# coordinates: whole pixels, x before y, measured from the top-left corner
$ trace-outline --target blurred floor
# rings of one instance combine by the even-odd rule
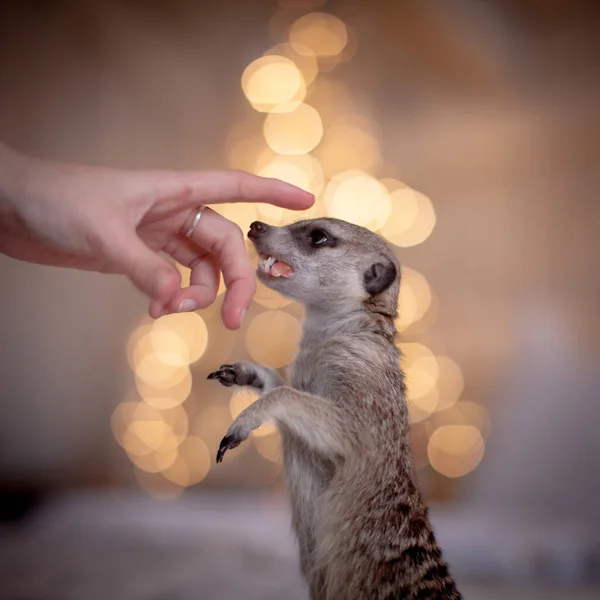
[[[79,493],[61,497],[21,524],[6,527],[0,539],[0,575],[2,598],[6,600],[96,600],[111,598],[122,600],[255,599],[306,599],[307,593],[298,571],[295,543],[290,533],[288,517],[284,502],[271,495],[223,495],[191,494],[178,501],[162,502],[134,493],[115,494]],[[467,600],[548,600],[557,599],[584,600],[600,598],[600,590],[561,586],[531,587],[526,583],[509,585],[470,583],[466,574],[476,572],[465,561],[469,561],[456,534],[459,512],[433,514],[441,543],[450,549],[448,556]],[[501,525],[496,531],[498,539],[496,561],[510,571],[525,555],[531,545],[526,528],[519,527],[512,533]],[[483,516],[462,521],[463,540],[488,534]],[[519,542],[520,554],[511,551],[510,538]],[[538,543],[543,547],[552,543],[539,532]],[[557,541],[566,537],[556,530],[550,533]]]

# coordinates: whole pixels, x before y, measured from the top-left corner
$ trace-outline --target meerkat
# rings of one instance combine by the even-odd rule
[[[305,305],[306,316],[299,351],[291,367],[290,383],[286,383],[274,369],[245,362],[224,366],[208,376],[227,386],[248,386],[260,391],[261,396],[235,419],[222,441],[216,459],[220,463],[226,451],[236,447],[264,422],[275,422],[281,434],[284,471],[292,514],[292,524],[299,542],[301,570],[308,583],[311,600],[413,600],[462,598],[439,548],[428,515],[428,510],[418,489],[409,442],[409,421],[395,325],[401,271],[392,250],[381,237],[362,227],[332,218],[320,218],[277,227],[254,221],[248,235],[259,255],[258,278],[270,288]]]

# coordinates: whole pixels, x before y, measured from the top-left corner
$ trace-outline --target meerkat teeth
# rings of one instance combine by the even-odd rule
[[[266,271],[268,272],[276,261],[276,258],[269,256],[266,261]]]

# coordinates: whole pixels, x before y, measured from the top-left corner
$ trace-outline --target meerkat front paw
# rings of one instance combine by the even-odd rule
[[[222,462],[225,451],[233,449],[240,445],[245,438],[241,438],[233,434],[228,433],[222,440],[220,444],[219,448],[217,452],[216,461],[218,463]]]
[[[259,427],[263,422],[265,404],[262,400],[263,396],[241,412],[230,426],[225,436],[222,440],[220,444],[216,459],[217,463],[221,462],[226,451],[235,448],[248,438],[251,432]]]
[[[256,371],[250,363],[236,363],[234,364],[224,364],[216,371],[208,375],[207,379],[217,379],[223,385],[229,387],[234,385],[260,387]]]
[[[216,458],[217,463],[221,462],[226,451],[237,447],[248,438],[252,429],[251,427],[247,427],[244,423],[247,419],[243,418],[243,413],[241,414],[242,419],[238,418],[230,427],[227,433],[221,441]]]

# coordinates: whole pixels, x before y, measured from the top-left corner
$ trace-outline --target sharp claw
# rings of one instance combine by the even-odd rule
[[[219,372],[217,371],[218,372],[213,372],[208,375],[207,378],[208,380],[213,379],[217,379],[219,376]]]
[[[222,462],[224,454],[227,450],[236,448],[242,442],[232,435],[227,434],[221,441],[217,454],[216,458],[216,462],[218,463]]]

